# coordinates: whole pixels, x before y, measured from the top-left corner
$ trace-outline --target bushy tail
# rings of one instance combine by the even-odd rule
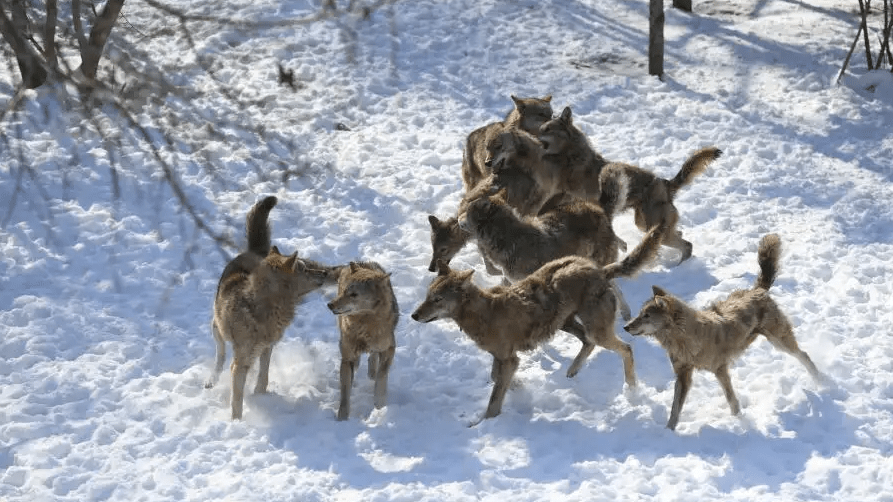
[[[681,169],[673,179],[666,181],[671,197],[675,196],[677,191],[691,182],[697,176],[703,173],[709,165],[712,162],[721,156],[722,152],[720,149],[711,146],[699,150],[686,160]]]
[[[778,234],[768,234],[761,239],[758,251],[758,260],[760,271],[753,289],[763,289],[768,290],[774,282],[779,271],[779,260],[781,252],[781,242]]]
[[[616,214],[620,213],[626,205],[628,190],[628,179],[623,169],[618,165],[608,163],[602,170],[599,176],[601,188],[599,203],[603,210],[609,220],[613,220]]]
[[[607,265],[605,268],[606,275],[609,280],[618,277],[632,277],[646,264],[655,258],[660,247],[663,236],[667,229],[668,225],[666,220],[662,220],[660,224],[656,225],[650,229],[643,239],[623,260]]]
[[[277,198],[273,196],[268,196],[254,205],[248,213],[246,217],[246,233],[248,244],[248,250],[261,256],[265,256],[270,253],[271,243],[271,231],[268,222],[268,215],[277,202]]]

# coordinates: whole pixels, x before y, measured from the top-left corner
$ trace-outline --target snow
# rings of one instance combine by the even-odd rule
[[[233,248],[220,249],[180,208],[148,151],[131,147],[111,160],[99,138],[83,132],[77,115],[65,113],[48,88],[26,93],[21,115],[7,116],[6,131],[21,127],[22,140],[0,154],[0,200],[5,201],[0,250],[0,500],[520,501],[679,500],[893,500],[893,349],[891,299],[893,237],[893,83],[889,72],[859,73],[858,51],[841,86],[834,82],[859,20],[849,2],[696,1],[694,15],[667,8],[665,81],[646,75],[648,2],[415,0],[384,7],[366,20],[350,18],[250,32],[193,23],[198,52],[249,106],[238,112],[196,65],[196,56],[176,36],[140,38],[140,49],[180,70],[169,78],[200,92],[191,105],[228,132],[233,122],[259,123],[283,138],[272,144],[247,135],[213,137],[184,125],[177,134],[204,141],[204,151],[165,150],[188,196],[216,230],[241,239],[245,211],[264,194],[280,197],[271,215],[275,242],[282,250],[330,263],[374,259],[391,273],[401,313],[386,409],[372,409],[372,385],[361,369],[348,422],[335,422],[338,394],[338,330],[325,304],[334,291],[312,295],[273,352],[269,394],[246,396],[244,421],[229,420],[227,374],[213,390],[202,388],[215,356],[208,323],[217,280]],[[691,151],[716,144],[725,155],[678,195],[682,231],[694,244],[694,257],[676,268],[677,254],[667,248],[642,275],[619,283],[635,313],[655,283],[699,307],[755,280],[757,240],[766,233],[779,232],[785,249],[773,294],[794,323],[798,340],[831,382],[818,386],[796,360],[759,339],[731,369],[743,412],[732,417],[714,376],[698,372],[676,432],[666,430],[674,378],[664,351],[654,341],[617,333],[633,346],[640,389],[625,392],[620,359],[598,348],[574,380],[563,375],[580,342],[561,332],[539,350],[525,354],[500,416],[468,428],[483,411],[490,392],[490,359],[450,322],[416,323],[409,318],[431,279],[427,215],[449,216],[460,201],[462,145],[469,131],[505,115],[510,97],[550,94],[556,111],[570,104],[577,123],[603,155],[672,176]],[[318,8],[308,1],[215,2],[213,9],[180,0],[171,4],[190,12],[256,20],[303,17]],[[142,2],[128,2],[123,13],[140,32],[155,33],[171,23]],[[475,268],[478,284],[493,285],[472,245],[454,259],[455,268]],[[619,235],[632,244],[642,238],[628,213],[614,221]],[[296,92],[276,84],[276,62],[295,70]],[[0,93],[9,101],[18,76],[0,68]],[[40,177],[20,176],[19,146]],[[121,197],[112,194],[111,162],[117,165]],[[305,171],[281,184],[283,171],[299,166]],[[207,158],[218,168],[213,175],[197,167]],[[294,166],[270,161],[271,153],[293,159]]]

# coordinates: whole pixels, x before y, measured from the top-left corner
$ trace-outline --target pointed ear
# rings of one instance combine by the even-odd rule
[[[551,102],[552,98],[552,95],[550,94],[542,98],[542,100],[548,103]]]
[[[297,252],[295,252],[295,253],[288,257],[284,263],[284,267],[288,270],[292,271],[296,270],[297,260]]]
[[[491,198],[500,200],[504,203],[506,202],[508,197],[507,188],[504,187],[499,189],[496,193],[491,196]]]
[[[270,250],[270,253],[268,254],[277,255],[281,255],[281,254],[277,246],[273,245]]]
[[[448,275],[451,271],[447,263],[441,259],[437,259],[436,265],[438,276]]]
[[[356,273],[359,269],[360,268],[358,264],[355,262],[351,261],[350,263],[349,261],[350,272],[352,273]]]
[[[469,283],[474,272],[474,268],[469,270],[465,271],[458,274],[458,276],[463,283]]]
[[[520,111],[522,111],[524,107],[524,105],[522,101],[514,95],[510,96],[515,105],[516,109]]]
[[[572,112],[570,107],[566,106],[563,110],[560,116],[561,120],[568,123],[568,124],[572,123]]]
[[[437,217],[433,215],[428,215],[428,220],[432,229],[436,229],[439,225],[440,221]]]
[[[653,295],[656,297],[665,297],[670,296],[668,293],[658,286],[654,285],[652,287]]]

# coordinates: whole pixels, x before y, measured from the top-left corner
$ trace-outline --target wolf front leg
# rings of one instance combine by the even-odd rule
[[[389,370],[395,353],[395,347],[391,347],[378,354],[378,368],[375,376],[374,393],[374,406],[379,409],[387,405],[387,390]]]
[[[337,415],[337,420],[343,421],[348,419],[350,411],[350,394],[353,383],[354,375],[357,364],[357,360],[352,360],[342,357],[340,369],[340,400],[339,409]]]
[[[691,386],[693,369],[691,366],[683,366],[678,368],[674,368],[677,378],[675,386],[674,397],[669,420],[666,427],[674,431],[677,425],[680,413],[685,399]]]
[[[499,358],[498,365],[498,369],[492,393],[485,413],[482,419],[492,418],[500,414],[506,392],[519,365],[519,358],[513,354],[509,357],[505,358]]]

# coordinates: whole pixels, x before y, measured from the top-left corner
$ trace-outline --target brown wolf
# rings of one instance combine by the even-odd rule
[[[759,244],[758,257],[760,272],[752,289],[733,291],[727,299],[720,301],[701,311],[695,310],[657,286],[653,287],[654,297],[647,301],[636,318],[625,326],[625,330],[634,335],[651,335],[667,350],[676,378],[674,397],[667,428],[675,430],[684,401],[691,386],[693,370],[700,369],[715,373],[724,393],[733,415],[738,415],[740,407],[731,384],[729,366],[761,333],[775,347],[792,355],[805,366],[814,379],[821,380],[822,376],[806,353],[800,349],[794,335],[792,325],[768,293],[777,275],[781,244],[777,234],[770,234],[763,237]]]
[[[483,420],[500,414],[505,393],[520,362],[516,352],[531,350],[545,342],[572,317],[577,317],[583,329],[583,346],[566,373],[570,377],[574,377],[597,344],[618,353],[623,358],[625,383],[631,387],[636,385],[633,356],[630,346],[619,339],[614,332],[616,301],[610,285],[611,279],[622,276],[631,276],[655,256],[660,242],[662,227],[654,227],[632,253],[621,261],[602,268],[588,258],[571,256],[549,262],[524,279],[510,286],[498,286],[486,289],[479,288],[470,280],[474,270],[457,272],[441,261],[438,265],[438,274],[429,285],[426,298],[411,315],[415,321],[426,323],[439,319],[452,319],[479,347],[493,355],[492,375],[494,386]]]
[[[585,199],[599,196],[601,188],[601,172],[609,165],[624,171],[629,180],[629,190],[626,207],[634,209],[636,225],[644,231],[662,220],[667,221],[668,229],[663,244],[681,251],[680,263],[692,256],[692,244],[684,239],[676,227],[679,216],[673,202],[676,192],[706,170],[710,163],[720,157],[721,150],[713,146],[700,149],[687,159],[675,177],[669,180],[658,177],[649,171],[633,165],[606,161],[601,155],[594,151],[583,133],[573,125],[571,108],[566,107],[559,116],[542,125],[538,135],[544,151],[543,161],[559,173],[557,187],[550,190],[563,192]]]
[[[620,240],[614,232],[612,225],[613,213],[625,205],[625,179],[621,176],[617,180],[619,187],[610,192],[615,197],[605,202],[604,208],[590,202],[578,200],[562,204],[554,209],[534,217],[523,217],[505,203],[503,190],[495,195],[481,197],[471,202],[459,220],[459,226],[468,231],[477,242],[479,248],[488,261],[501,268],[504,275],[512,281],[519,281],[535,271],[547,262],[563,257],[575,255],[590,258],[599,266],[605,266],[616,261],[620,251]],[[630,310],[618,288],[613,285],[623,319],[630,319]]]
[[[490,123],[471,132],[467,138],[463,154],[462,175],[464,187],[466,191],[471,189],[491,172],[487,163],[487,153],[486,146],[492,137],[507,129],[520,129],[532,132],[538,130],[541,124],[551,119],[552,114],[551,101],[551,94],[541,98],[518,98],[512,94],[511,98],[515,106],[507,115],[503,121]]]
[[[395,353],[396,346],[394,333],[399,317],[398,305],[387,273],[375,262],[352,262],[341,271],[338,283],[338,296],[328,304],[328,308],[337,316],[341,335],[339,344],[341,353],[340,378],[340,402],[337,420],[347,420],[350,410],[350,393],[361,354],[368,352],[368,376],[374,380],[374,407],[379,408],[386,406],[388,373]]]
[[[244,387],[247,374],[255,358],[261,358],[255,393],[264,393],[267,389],[272,348],[281,338],[285,329],[293,321],[295,308],[305,295],[330,280],[331,269],[312,269],[295,255],[284,256],[270,243],[270,232],[267,222],[269,212],[277,202],[276,197],[267,197],[250,210],[246,219],[246,229],[249,250],[239,255],[226,266],[219,282],[214,304],[211,328],[216,344],[216,359],[214,371],[205,386],[209,388],[214,385],[222,371],[226,355],[225,341],[233,344],[231,415],[233,419],[241,419]]]

